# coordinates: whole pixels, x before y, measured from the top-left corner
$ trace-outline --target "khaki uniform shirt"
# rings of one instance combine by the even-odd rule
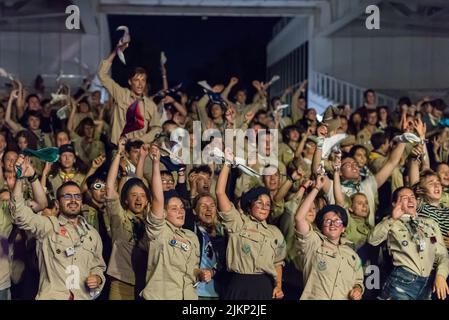
[[[85,179],[85,175],[81,173],[78,173],[78,172],[74,174],[73,178],[64,180],[60,174],[59,171],[54,177],[50,177],[49,179],[52,185],[54,193],[56,194],[56,192],[61,185],[65,182],[71,180],[69,181],[73,181],[77,183],[80,188]]]
[[[242,214],[233,206],[229,212],[220,212],[220,216],[223,224],[229,235],[226,257],[228,271],[243,274],[261,274],[265,273],[277,279],[276,266],[284,263],[286,255],[286,243],[282,234],[276,226],[267,224],[265,220],[261,222],[249,215]]]
[[[100,214],[102,215],[104,220],[107,233],[109,237],[113,237],[111,235],[111,226],[109,217],[106,212],[105,208],[98,210],[95,208],[86,204],[84,204],[82,209],[82,213],[87,222],[91,225],[98,231],[99,231],[99,220],[98,215]]]
[[[194,271],[199,268],[200,258],[200,248],[198,238],[192,231],[176,227],[164,219],[157,219],[151,212],[146,219],[146,231],[150,241],[147,271],[147,285],[141,294],[145,300],[197,300],[198,298],[194,285],[197,280]]]
[[[389,159],[388,158],[376,152],[371,152],[369,156],[369,167],[373,174],[377,174],[383,167],[387,161]],[[402,165],[398,165],[398,166],[394,168],[392,173],[391,176],[391,186],[392,190],[395,190],[400,187],[404,186],[403,175],[400,169],[401,169]]]
[[[36,130],[30,130],[18,124],[19,128],[21,128],[17,131],[14,131],[13,134],[15,135],[21,131],[26,130],[27,130],[33,133],[37,138],[37,149],[40,149],[53,146],[53,142],[51,138],[50,134],[42,132],[40,129]]]
[[[104,86],[109,92],[114,99],[116,104],[113,108],[112,115],[112,127],[111,142],[117,145],[121,134],[126,124],[126,114],[129,106],[139,98],[139,105],[140,111],[144,118],[145,119],[144,128],[140,130],[128,133],[127,136],[130,139],[139,139],[145,142],[149,143],[153,141],[156,134],[161,131],[161,126],[159,113],[157,111],[157,107],[153,101],[147,97],[136,97],[128,88],[123,88],[119,85],[108,75],[111,65],[107,60],[101,62],[98,73],[99,78]]]
[[[147,241],[144,237],[144,222],[133,213],[131,211],[123,209],[118,198],[116,199],[106,199],[106,211],[111,225],[112,249],[110,260],[108,265],[107,274],[117,279],[132,285],[136,283],[135,269],[133,266],[133,250],[137,248],[144,251],[148,250],[146,246]],[[134,225],[141,227],[142,234],[138,235],[135,231]],[[141,261],[141,263],[146,263],[146,261]]]
[[[33,213],[30,207],[25,206],[23,198],[20,196],[11,200],[11,215],[15,224],[20,228],[30,232],[37,239],[37,252],[40,273],[39,288],[36,299],[41,300],[68,300],[72,293],[75,300],[90,300],[96,297],[104,286],[105,280],[103,273],[106,267],[102,257],[102,244],[99,234],[92,226],[88,225],[84,218],[80,215],[77,228],[72,224],[61,214],[57,217],[43,217]],[[91,275],[97,275],[103,280],[99,289],[89,290],[86,285],[86,278]]]
[[[346,239],[354,244],[356,249],[357,250],[364,245],[367,241],[368,237],[371,232],[373,228],[369,224],[366,218],[356,216],[356,215],[349,214],[348,225],[345,230],[344,237]]]
[[[357,133],[356,140],[358,145],[361,145],[367,148],[370,153],[373,149],[373,147],[371,143],[371,138],[372,134],[366,127],[359,132]],[[372,133],[381,132],[379,131],[381,130],[377,129]]]
[[[368,240],[371,245],[378,245],[386,240],[388,249],[393,259],[393,265],[399,267],[403,267],[415,274],[422,277],[428,277],[433,269],[433,265],[436,264],[437,274],[446,278],[449,270],[449,265],[448,254],[442,238],[440,230],[437,223],[431,219],[427,218],[419,218],[419,227],[424,235],[424,250],[420,251],[417,243],[413,241],[410,233],[406,226],[409,218],[403,216],[401,219],[395,221],[387,217],[375,227]]]
[[[81,137],[74,132],[71,132],[70,135],[75,149],[78,157],[87,165],[91,164],[93,160],[102,154],[105,154],[105,150],[104,143],[100,139],[100,134],[96,132],[93,141],[89,143],[87,140]]]
[[[363,288],[364,274],[360,258],[353,249],[349,246],[347,241],[343,239],[340,240],[340,244],[336,245],[331,242],[323,235],[317,231],[313,231],[311,229],[306,236],[296,232],[297,247],[300,255],[303,255],[303,274],[305,287],[300,300],[348,300],[349,294],[356,284]]]
[[[0,243],[3,245],[0,245],[0,290],[8,289],[11,285],[10,277],[11,273],[10,264],[11,254],[12,252],[8,240],[13,227],[11,217],[9,213],[8,207],[6,202],[0,202]]]

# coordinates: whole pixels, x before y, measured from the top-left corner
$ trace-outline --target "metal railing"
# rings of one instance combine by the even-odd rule
[[[366,89],[324,74],[316,72],[310,72],[309,79],[309,90],[320,96],[332,101],[338,104],[349,105],[354,109],[355,109],[363,105],[363,94]],[[386,105],[391,109],[395,107],[397,100],[391,97],[376,92],[377,105]]]

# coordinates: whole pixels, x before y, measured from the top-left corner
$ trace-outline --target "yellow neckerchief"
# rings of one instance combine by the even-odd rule
[[[64,182],[68,181],[72,181],[75,178],[76,172],[73,171],[69,173],[65,173],[64,171],[60,170],[59,173],[59,175]]]

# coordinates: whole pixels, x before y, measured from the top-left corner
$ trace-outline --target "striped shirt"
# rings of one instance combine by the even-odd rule
[[[449,236],[449,208],[441,206],[437,207],[423,202],[421,202],[417,209],[418,216],[430,218],[437,222],[443,236]]]

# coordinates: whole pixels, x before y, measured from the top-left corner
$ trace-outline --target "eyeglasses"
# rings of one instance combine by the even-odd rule
[[[93,187],[94,190],[100,190],[104,188],[105,188],[106,185],[103,183],[94,183],[92,187]]]
[[[80,201],[82,199],[82,195],[80,194],[63,194],[62,197],[64,200],[69,201],[75,199],[73,200]]]
[[[174,181],[172,180],[162,180],[162,183],[165,184],[174,184]]]
[[[357,163],[353,162],[353,163],[348,162],[344,164],[340,167],[346,167],[344,166],[349,167],[356,168],[358,167]]]
[[[330,219],[328,219],[323,222],[323,226],[330,227],[330,226],[341,227],[343,225],[343,221],[339,219],[334,220]]]

